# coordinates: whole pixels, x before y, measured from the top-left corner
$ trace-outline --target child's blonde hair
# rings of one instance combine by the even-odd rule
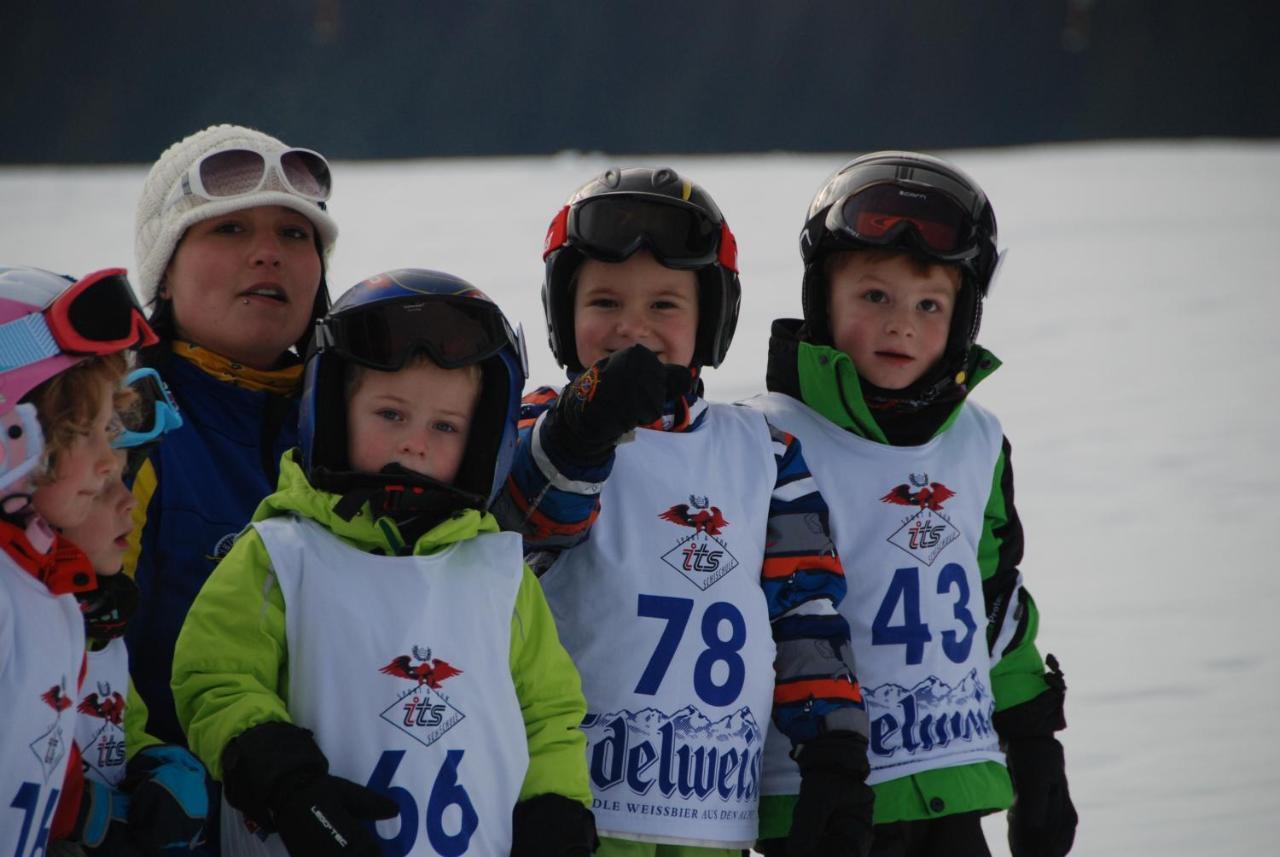
[[[136,394],[121,385],[129,367],[127,358],[122,351],[110,355],[94,357],[77,364],[49,379],[31,391],[24,399],[35,404],[44,438],[44,465],[36,483],[46,483],[53,478],[59,454],[68,450],[76,439],[88,431],[95,416],[102,407],[102,389],[105,383],[112,391],[112,406],[117,413],[131,405]]]

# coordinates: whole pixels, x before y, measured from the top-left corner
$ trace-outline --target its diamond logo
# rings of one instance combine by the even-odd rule
[[[676,525],[693,529],[693,533],[682,538],[661,559],[700,589],[704,591],[734,569],[739,564],[719,535],[729,524],[718,507],[710,505],[709,498],[690,494],[688,504],[677,504],[657,516]]]
[[[61,713],[71,707],[71,700],[66,692],[66,681],[65,676],[59,685],[55,685],[41,695],[42,700],[55,711],[55,720],[41,735],[28,745],[39,761],[46,783],[54,771],[60,764],[67,751],[67,741],[61,722]]]
[[[443,682],[464,672],[446,661],[433,657],[430,647],[413,646],[412,655],[400,655],[379,670],[381,673],[414,682],[414,686],[401,693],[380,715],[384,720],[425,746],[429,746],[464,719],[465,715],[439,690]]]
[[[116,778],[112,772],[120,770],[125,763],[125,736],[122,725],[127,701],[118,691],[113,691],[109,682],[97,682],[97,691],[88,695],[77,707],[78,712],[92,718],[104,721],[83,750],[83,759],[89,771],[104,782],[113,783]]]
[[[927,473],[909,475],[909,484],[899,484],[880,499],[884,503],[918,508],[887,540],[927,566],[931,566],[943,549],[961,534],[943,513],[943,504],[956,494],[940,482],[930,482]]]

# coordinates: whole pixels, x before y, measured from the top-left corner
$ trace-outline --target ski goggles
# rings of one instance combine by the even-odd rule
[[[623,262],[644,246],[665,266],[674,269],[697,269],[716,263],[736,273],[736,240],[726,222],[715,222],[700,210],[677,201],[620,195],[590,198],[564,207],[552,221],[544,246],[543,260],[554,251],[566,245],[573,246],[592,258],[607,262]]]
[[[440,368],[452,369],[474,364],[512,348],[520,361],[522,371],[527,378],[527,354],[522,330],[512,328],[496,305],[476,298],[434,296],[430,298],[370,304],[327,317],[317,323],[316,334],[317,351],[332,350],[352,361],[380,371],[399,371],[416,352],[426,352]]]
[[[124,430],[113,440],[112,447],[119,449],[129,449],[152,443],[162,435],[182,426],[183,422],[178,408],[167,386],[155,369],[145,367],[133,370],[126,378],[125,384],[137,394],[137,407],[120,415]]]
[[[160,341],[146,320],[123,268],[113,268],[88,274],[59,295],[43,310],[0,324],[0,371],[8,371],[61,354],[93,356],[110,354],[130,348],[151,346]]]
[[[266,186],[270,174],[274,173],[286,191],[322,206],[332,192],[332,174],[327,160],[317,152],[307,149],[291,148],[265,154],[250,148],[230,148],[212,152],[202,157],[189,168],[180,183],[176,185],[165,207],[170,207],[186,196],[198,196],[211,202],[259,192]]]
[[[826,210],[824,226],[835,238],[878,247],[888,247],[914,244],[916,249],[942,262],[962,262],[974,259],[985,251],[970,210],[948,194],[931,188],[910,188],[890,181],[863,187],[838,200]],[[802,250],[808,262],[817,249],[812,242],[802,240]]]

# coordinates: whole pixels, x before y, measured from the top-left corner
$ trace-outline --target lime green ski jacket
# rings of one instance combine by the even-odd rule
[[[247,527],[204,585],[187,616],[176,645],[172,685],[178,717],[193,752],[204,762],[215,779],[222,779],[221,757],[227,742],[246,730],[267,721],[290,722],[285,603],[264,544],[255,530]],[[590,806],[584,735],[578,727],[587,710],[576,669],[560,643],[540,586],[526,565],[511,620],[510,668],[528,739],[529,763],[519,800],[553,792]],[[429,555],[457,542],[500,530],[493,516],[473,509],[458,513],[426,532],[411,547],[405,544],[393,520],[373,517],[367,505],[348,522],[332,511],[339,496],[319,491],[308,482],[293,449],[282,458],[278,491],[264,499],[252,517],[254,522],[292,513],[319,523],[344,542],[360,550],[395,555]]]

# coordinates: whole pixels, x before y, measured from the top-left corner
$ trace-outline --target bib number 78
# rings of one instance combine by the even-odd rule
[[[892,645],[905,645],[905,658],[908,665],[920,664],[923,660],[925,644],[934,638],[928,624],[921,620],[920,599],[920,572],[916,566],[896,570],[872,624],[872,644],[877,646]],[[949,562],[939,573],[936,589],[937,596],[945,596],[956,590],[952,616],[963,626],[963,637],[954,629],[942,631],[940,635],[943,652],[954,663],[964,663],[969,655],[977,625],[968,607],[970,589],[963,566]],[[892,624],[901,604],[902,620],[900,624]]]
[[[739,653],[746,642],[746,622],[739,609],[729,602],[714,602],[705,609],[700,620],[701,634],[705,647],[697,659],[694,670],[694,688],[699,698],[710,705],[725,706],[734,702],[741,693],[746,676],[745,663]],[[647,695],[656,694],[671,664],[692,614],[694,603],[692,599],[640,594],[638,598],[638,613],[639,617],[663,619],[666,624],[650,659],[635,688],[635,693]],[[716,663],[724,663],[728,669],[724,681],[718,684],[711,674]],[[721,622],[729,623],[729,638],[721,639]]]

